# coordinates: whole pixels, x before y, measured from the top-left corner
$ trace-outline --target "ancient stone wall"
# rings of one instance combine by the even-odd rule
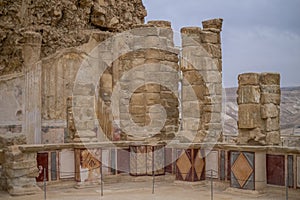
[[[22,49],[24,32],[31,31],[40,33],[43,39],[41,56],[44,57],[51,55],[60,49],[78,46],[88,42],[90,33],[89,30],[98,29],[106,31],[117,32],[129,29],[134,25],[144,23],[144,18],[147,14],[141,0],[124,1],[120,0],[53,0],[49,1],[39,0],[30,1],[24,0],[9,0],[0,2],[0,75],[10,74],[17,72],[22,72],[23,68],[23,64]]]
[[[21,133],[22,131],[22,124],[24,112],[23,111],[24,93],[24,89],[23,85],[24,81],[24,76],[20,75],[15,76],[17,77],[11,77],[3,78],[5,77],[0,78],[0,97],[1,95],[0,102],[0,134],[3,134],[8,132],[13,133]]]
[[[0,133],[13,132],[19,133],[21,132],[28,133],[28,143],[58,143],[63,142],[66,124],[66,98],[71,95],[74,80],[83,56],[93,49],[97,43],[101,42],[110,34],[129,29],[135,25],[143,23],[146,12],[141,0],[128,1],[114,0],[67,0],[61,1],[57,0],[47,1],[39,0],[35,1],[19,0],[13,1],[0,1],[0,92],[2,97],[0,102],[3,120],[0,123]],[[73,46],[75,49],[66,49]]]
[[[237,99],[239,107],[238,116],[238,122],[239,134],[237,140],[238,144],[263,145],[276,145],[280,144],[280,125],[279,121],[280,113],[280,75],[275,73],[264,73],[260,74],[256,73],[247,73],[239,75],[238,81],[239,79],[238,97]]]

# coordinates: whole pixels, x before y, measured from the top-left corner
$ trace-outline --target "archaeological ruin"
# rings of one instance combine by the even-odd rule
[[[141,0],[122,1],[118,0],[38,0],[32,1],[9,0],[0,2],[0,176],[0,188],[12,195],[36,194],[43,191],[43,181],[56,183],[71,182],[73,187],[97,186],[116,177],[128,180],[146,176],[169,177],[172,181],[191,182],[202,182],[211,178],[231,189],[262,191],[271,186],[288,187],[298,191],[300,187],[300,147],[284,145],[281,138],[280,127],[280,105],[281,101],[280,74],[271,72],[263,73],[245,73],[237,77],[239,86],[237,90],[238,116],[238,131],[232,143],[224,140],[224,95],[222,85],[222,60],[221,37],[223,19],[213,19],[202,21],[202,27],[182,27],[181,32],[181,47],[176,46],[173,38],[174,34],[170,21],[143,21],[147,13]]]

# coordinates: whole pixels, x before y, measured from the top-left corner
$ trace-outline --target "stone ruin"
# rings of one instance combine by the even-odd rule
[[[222,19],[210,19],[202,22],[203,27],[185,27],[181,29],[182,45],[181,49],[174,45],[171,23],[166,21],[150,21],[144,24],[144,18],[147,14],[141,0],[124,1],[118,0],[70,0],[32,1],[0,1],[0,96],[0,175],[0,187],[14,195],[32,194],[41,191],[36,181],[41,181],[44,174],[38,167],[49,169],[47,181],[64,180],[64,176],[58,173],[57,169],[75,170],[76,177],[66,176],[80,183],[92,182],[100,176],[98,170],[96,178],[91,175],[85,180],[81,168],[93,169],[92,164],[102,168],[102,159],[106,158],[109,170],[106,175],[131,171],[130,175],[140,176],[154,173],[164,175],[167,171],[174,175],[177,180],[190,181],[201,181],[205,179],[205,168],[216,169],[218,173],[217,178],[221,181],[238,180],[231,185],[241,189],[263,189],[268,183],[263,180],[266,176],[266,154],[277,152],[276,145],[280,144],[279,108],[280,102],[280,75],[272,73],[248,73],[239,76],[238,102],[239,106],[238,134],[236,144],[222,144],[222,56],[221,43]],[[287,170],[296,166],[300,149],[281,151],[293,153],[294,159]],[[159,166],[156,172],[149,170],[149,162],[155,158],[159,159],[154,165]],[[255,185],[238,182],[239,178],[260,181]],[[245,157],[251,162],[245,174],[241,165],[245,164]],[[226,170],[232,171],[230,180],[226,175]],[[167,144],[168,148],[151,153]],[[207,151],[211,153],[205,158],[201,155]],[[167,160],[171,162],[168,166],[164,166]],[[298,173],[293,173],[292,177],[298,177]],[[265,163],[256,166],[252,163]],[[297,182],[291,186],[297,188]]]
[[[239,108],[238,115],[238,122],[239,134],[237,140],[238,144],[267,145],[278,145],[281,143],[280,134],[280,103],[281,99],[280,92],[280,74],[272,73],[264,73],[260,74],[254,73],[239,74],[238,81],[239,81],[238,96],[237,100]]]

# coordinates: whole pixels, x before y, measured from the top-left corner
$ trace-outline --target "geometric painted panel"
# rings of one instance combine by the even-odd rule
[[[80,151],[80,176],[81,182],[94,181],[98,181],[101,177],[101,171],[100,169],[102,166],[101,162],[102,158],[102,153],[101,149],[88,149],[90,150],[85,149]]]
[[[250,190],[254,190],[255,189],[254,178],[254,157],[255,159],[254,153],[246,152],[231,152],[230,158],[231,162],[231,187]]]
[[[177,150],[178,158],[176,162],[176,180],[181,180],[186,181],[190,180],[192,175],[191,176],[192,170],[192,165],[191,150],[189,149],[187,150]]]
[[[185,150],[177,150],[177,155],[176,155],[178,159],[176,161],[176,180],[188,181],[191,182],[203,180],[205,179],[205,157],[204,159],[200,149],[187,149]]]
[[[297,187],[299,187],[300,189],[300,157],[297,157]]]
[[[193,155],[194,153],[194,159],[193,166],[194,174],[195,174],[192,181],[196,181],[203,180],[205,179],[204,175],[205,176],[205,159],[204,159],[200,149],[194,149]]]
[[[267,154],[266,165],[267,163],[267,184],[275,185],[280,186],[285,186],[285,156],[283,155],[273,155]]]

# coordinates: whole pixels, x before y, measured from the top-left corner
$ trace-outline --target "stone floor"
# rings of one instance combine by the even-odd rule
[[[175,200],[179,199],[182,200],[205,199],[203,200],[211,199],[210,187],[209,182],[200,184],[195,184],[167,182],[160,182],[155,184],[155,193],[152,195],[152,182],[132,182],[128,183],[122,183],[104,184],[104,196],[101,197],[101,191],[100,186],[91,188],[86,188],[76,189],[68,187],[60,187],[51,185],[47,187],[47,200],[93,200],[97,199],[110,200],[131,200],[135,199],[150,200]],[[213,200],[252,200],[256,199],[265,200],[282,200],[286,198],[284,188],[270,187],[262,193],[250,192],[243,192],[232,189],[223,190],[222,187],[215,186],[214,189]],[[14,197],[9,196],[8,193],[0,192],[0,200],[21,200],[44,199],[44,195],[43,193],[35,195]],[[299,200],[300,190],[289,190],[289,200]]]

